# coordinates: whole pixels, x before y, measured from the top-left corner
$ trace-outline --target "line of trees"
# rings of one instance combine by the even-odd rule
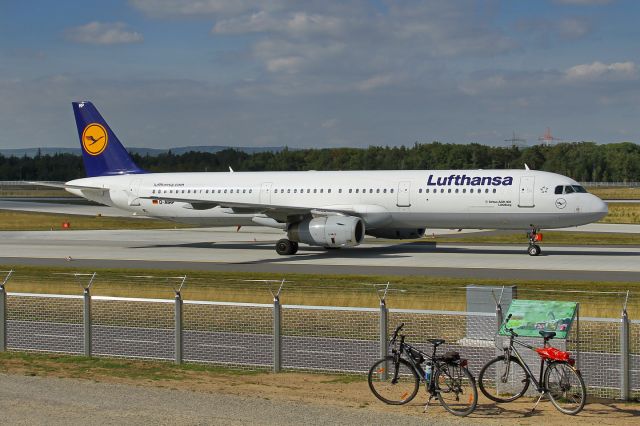
[[[569,176],[580,181],[640,181],[640,145],[628,142],[602,145],[588,142],[556,144],[552,146],[514,147],[494,147],[477,144],[458,145],[435,142],[427,144],[416,144],[411,147],[383,147],[373,146],[366,149],[344,148],[294,150],[285,149],[279,152],[265,152],[249,154],[231,149],[213,153],[190,152],[179,155],[169,153],[152,156],[133,155],[135,162],[142,168],[152,172],[227,171],[230,166],[236,171],[331,170],[348,170],[439,169],[470,169],[523,168],[525,163],[532,169],[550,171]],[[0,180],[53,180],[64,181],[85,176],[81,157],[71,154],[56,154],[31,157],[5,157],[0,155]]]

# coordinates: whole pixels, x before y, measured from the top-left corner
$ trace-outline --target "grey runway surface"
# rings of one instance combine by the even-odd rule
[[[0,232],[0,263],[17,265],[70,266],[97,268],[127,268],[294,273],[386,275],[422,275],[479,278],[620,281],[640,281],[640,225],[596,224],[564,229],[571,232],[625,233],[638,235],[638,246],[543,246],[543,254],[537,258],[526,255],[526,241],[519,245],[452,243],[437,243],[437,236],[447,234],[458,235],[474,231],[428,230],[428,235],[436,235],[436,241],[426,238],[419,242],[388,241],[368,239],[359,247],[334,251],[302,245],[296,256],[280,256],[275,253],[274,243],[284,235],[280,230],[258,227],[246,227],[237,232],[235,228],[213,228],[181,230],[63,231],[24,231]],[[0,199],[0,209],[25,210],[67,214],[131,216],[120,210],[102,206],[62,203],[58,200],[38,201]]]
[[[543,246],[543,256],[531,257],[525,253],[526,244],[518,245],[442,244],[430,241],[405,243],[400,242],[368,240],[361,246],[350,249],[326,251],[321,248],[302,246],[296,256],[280,256],[275,253],[274,244],[282,235],[280,231],[267,228],[242,228],[239,233],[232,227],[215,229],[84,231],[22,231],[0,232],[0,263],[15,265],[25,264],[32,265],[161,269],[264,272],[384,275],[429,275],[480,278],[507,278],[618,281],[640,281],[640,246],[621,247],[579,246]]]

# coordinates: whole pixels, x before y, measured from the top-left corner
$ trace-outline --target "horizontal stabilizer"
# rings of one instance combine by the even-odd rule
[[[47,182],[29,181],[28,184],[40,186],[50,187],[64,189],[69,189],[92,190],[108,190],[108,188],[99,187],[95,186],[81,185],[76,185],[65,183]]]

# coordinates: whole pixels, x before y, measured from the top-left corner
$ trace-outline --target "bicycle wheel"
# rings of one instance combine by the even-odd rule
[[[484,365],[479,374],[478,380],[478,384],[481,391],[487,398],[500,403],[513,401],[524,395],[528,388],[531,380],[521,363],[518,359],[511,357],[508,363],[503,355],[493,359]]]
[[[436,390],[440,404],[448,411],[453,414],[459,416],[466,416],[474,411],[477,405],[478,395],[474,378],[466,368],[456,365],[445,365],[438,369],[435,376]]]
[[[411,365],[406,360],[402,359],[396,364],[393,356],[388,356],[377,361],[371,368],[368,375],[368,380],[369,386],[373,394],[379,399],[387,404],[396,405],[406,404],[415,397],[419,389],[419,378],[418,374]]]
[[[544,375],[545,387],[552,403],[561,412],[567,414],[574,415],[580,412],[584,407],[586,400],[586,388],[583,380],[579,372],[573,367],[565,362],[553,362],[548,365]]]

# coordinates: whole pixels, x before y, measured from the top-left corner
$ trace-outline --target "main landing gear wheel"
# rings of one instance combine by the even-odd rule
[[[531,244],[528,248],[528,254],[531,256],[538,256],[541,252],[541,247],[535,244]]]
[[[281,239],[275,244],[276,252],[280,255],[291,255],[295,254],[298,250],[298,242],[293,241],[286,239]]]

